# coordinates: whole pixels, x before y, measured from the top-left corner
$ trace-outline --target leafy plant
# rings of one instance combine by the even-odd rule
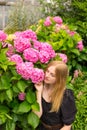
[[[76,130],[76,129],[81,130],[86,130],[87,128],[87,102],[86,104],[87,100],[87,72],[83,72],[79,71],[78,76],[74,78],[71,84],[72,87],[74,91],[76,103],[77,109],[77,113],[75,121],[73,125],[73,129]]]
[[[83,44],[81,36],[77,33],[74,27],[75,26],[71,26],[63,23],[63,19],[62,21],[61,17],[57,16],[53,17],[49,16],[47,18],[43,19],[42,19],[38,22],[39,23],[30,27],[37,33],[37,34],[39,41],[44,41],[50,43],[55,51],[57,52],[55,53],[62,53],[66,54],[68,58],[68,62],[67,63],[71,72],[71,73],[76,69],[80,69],[82,70],[84,66],[84,63],[82,66],[82,62],[86,61],[87,60],[86,57],[85,53],[87,52],[87,49],[83,47]]]
[[[9,130],[15,130],[18,126],[18,128],[22,128],[24,130],[35,130],[39,123],[39,117],[32,111],[34,110],[39,111],[39,105],[36,100],[36,95],[34,89],[34,83],[41,82],[44,78],[44,72],[43,70],[47,64],[51,60],[56,56],[55,53],[50,44],[46,43],[41,44],[37,39],[36,33],[31,30],[25,30],[27,31],[17,32],[12,35],[8,35],[2,31],[0,31],[0,123],[4,128],[2,129]],[[48,49],[47,47],[49,47],[49,51]]]

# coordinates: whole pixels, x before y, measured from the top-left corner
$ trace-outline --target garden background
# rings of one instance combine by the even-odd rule
[[[44,75],[42,69],[44,69],[47,63],[54,59],[62,60],[68,64],[69,70],[69,77],[67,83],[67,87],[72,89],[74,91],[77,108],[77,113],[75,121],[73,124],[73,130],[87,130],[87,69],[86,65],[87,61],[87,7],[87,0],[80,1],[76,0],[69,1],[63,0],[62,2],[59,0],[53,0],[52,2],[48,2],[40,1],[40,11],[42,11],[42,15],[38,16],[38,20],[35,21],[35,14],[29,17],[29,13],[26,13],[29,11],[28,7],[24,1],[20,1],[16,3],[10,13],[8,23],[4,30],[0,31],[0,124],[2,128],[0,129],[5,130],[16,130],[14,129],[32,130],[36,129],[36,128],[39,123],[39,118],[31,110],[39,110],[39,107],[36,101],[36,98],[33,86],[33,83],[43,79],[40,74]],[[31,73],[35,73],[37,75],[30,76],[30,71],[31,69],[32,71]],[[35,56],[30,58],[32,59],[27,58],[32,54]],[[39,77],[35,77],[38,75],[39,73]],[[39,54],[39,59],[37,58]],[[42,60],[42,56],[43,58],[45,60]],[[21,68],[18,66],[21,65]]]

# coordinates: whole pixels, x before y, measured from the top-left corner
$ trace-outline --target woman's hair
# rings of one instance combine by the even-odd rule
[[[66,64],[64,62],[60,61],[53,61],[49,63],[47,67],[48,69],[50,66],[54,66],[55,67],[56,81],[54,86],[53,89],[51,96],[52,107],[51,108],[51,112],[54,111],[56,111],[56,113],[59,109],[62,102],[63,97],[65,88],[66,88],[66,82],[68,74],[68,68]]]

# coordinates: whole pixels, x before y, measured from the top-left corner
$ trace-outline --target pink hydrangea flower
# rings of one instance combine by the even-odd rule
[[[6,35],[1,29],[0,32],[0,42],[5,41],[7,37],[7,33]]]
[[[29,48],[25,50],[24,49],[23,57],[24,55],[24,59],[32,62],[35,63],[37,62],[39,58],[38,55],[38,51],[33,48]]]
[[[25,64],[28,68],[31,67],[33,68],[34,66],[35,65],[31,62],[27,62],[26,60]]]
[[[48,63],[51,58],[50,57],[49,53],[46,51],[43,50],[39,52],[39,59],[41,63]]]
[[[32,39],[33,40],[37,40],[37,37],[35,32],[30,29],[22,32],[22,37],[25,38]]]
[[[41,42],[37,41],[38,40],[33,40],[33,45],[35,49],[40,50],[41,50]]]
[[[14,42],[14,46],[16,50],[16,51],[21,52],[22,52],[26,49],[30,47],[31,47],[31,43],[30,43],[29,39],[20,37],[19,39],[19,37],[15,39]]]
[[[26,94],[24,92],[20,92],[18,95],[18,99],[21,101],[24,101],[25,99]]]
[[[20,55],[16,54],[12,55],[9,59],[17,64],[24,62],[23,61]]]
[[[23,62],[18,64],[17,63],[16,69],[18,74],[22,76],[25,80],[29,80],[32,74],[33,70],[33,63],[29,62]]]
[[[19,32],[15,32],[15,33],[16,38],[23,37],[21,38],[26,38],[32,40],[37,40],[37,37],[35,32],[30,29],[25,31]]]
[[[74,78],[77,78],[79,74],[79,72],[80,71],[76,70],[74,72]]]
[[[41,43],[41,49],[39,50],[44,51],[45,51],[49,54],[50,58],[54,58],[56,55],[54,50],[53,50],[51,45],[45,42],[46,43]]]
[[[77,44],[76,48],[77,48],[81,51],[82,51],[84,46],[83,47],[83,42],[81,41],[80,40]]]
[[[58,24],[62,24],[62,22],[63,22],[61,17],[57,16],[55,16],[54,18],[53,16],[53,20]]]
[[[17,37],[14,38],[21,37],[21,32],[19,31],[17,32],[16,32],[13,34]]]
[[[68,32],[70,36],[74,36],[75,33],[76,35],[76,32],[74,31],[70,31]]]
[[[31,76],[31,79],[33,83],[37,83],[43,81],[44,79],[44,71],[42,69],[34,68]]]
[[[58,32],[59,32],[59,31],[61,28],[61,24],[56,24],[55,27],[55,31]]]
[[[50,19],[50,16],[48,16],[45,21],[44,24],[44,26],[50,26],[52,23]]]
[[[58,53],[58,54],[64,63],[67,63],[67,56],[66,55],[62,53]]]

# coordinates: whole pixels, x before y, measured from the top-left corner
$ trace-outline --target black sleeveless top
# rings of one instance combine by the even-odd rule
[[[73,91],[69,89],[66,89],[64,95],[62,103],[60,108],[58,112],[49,112],[51,108],[51,103],[46,102],[42,97],[42,103],[43,113],[41,117],[41,121],[48,125],[56,125],[62,123],[62,124],[69,125],[73,123],[75,119],[76,111],[77,111],[76,109],[75,102],[74,98]],[[46,130],[43,125],[40,125],[40,126],[39,130]]]

